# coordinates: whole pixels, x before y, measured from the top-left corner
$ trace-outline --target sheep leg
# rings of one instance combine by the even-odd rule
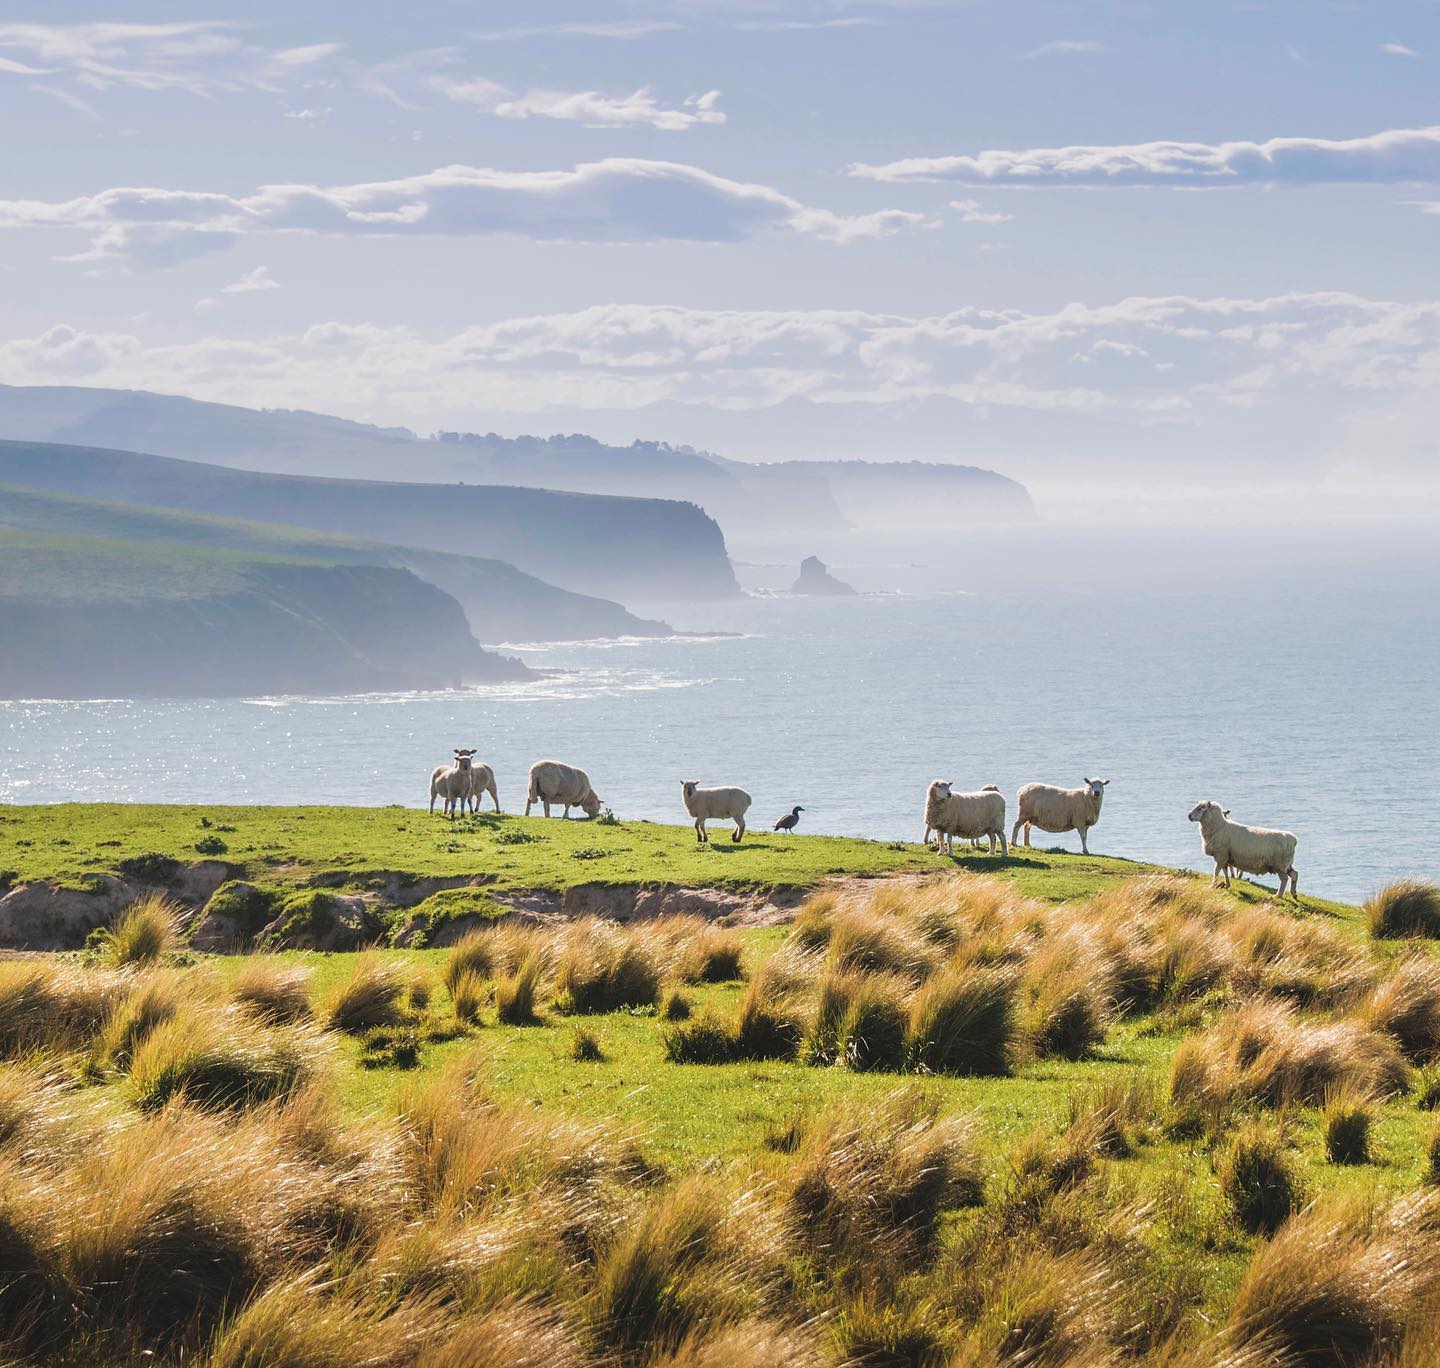
[[[738,818],[736,821],[736,827],[732,835],[732,842],[739,843],[743,837],[746,827],[743,818]]]
[[[562,820],[568,820],[568,815],[571,804],[565,803],[562,815]]]
[[[1292,865],[1288,871],[1292,897],[1297,903],[1299,902],[1298,891],[1298,872]]]
[[[1026,848],[1030,848],[1031,844],[1032,824],[1027,821],[1024,828],[1024,844]]]
[[[497,814],[501,811],[500,805],[498,801],[498,793],[497,788],[493,783],[489,790],[491,796],[494,804],[494,809]]]
[[[1018,843],[1020,828],[1024,818],[1017,818],[1013,826],[1010,841],[1012,846]]]
[[[542,799],[544,815],[547,819],[551,816],[550,803],[548,799]]]
[[[708,836],[705,830],[703,818],[696,818],[694,825],[697,837],[697,842],[703,843],[708,840]]]
[[[1082,846],[1082,853],[1087,856],[1090,854],[1087,841],[1087,828],[1082,826],[1077,828],[1080,838]]]
[[[430,795],[429,808],[430,815],[433,815],[435,799],[438,796],[433,788]]]

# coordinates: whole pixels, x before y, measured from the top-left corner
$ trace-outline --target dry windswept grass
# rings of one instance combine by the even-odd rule
[[[1411,878],[1393,882],[1368,899],[1363,910],[1371,933],[1375,938],[1412,937],[1440,938],[1440,889],[1430,882]]]
[[[1312,1363],[1430,1364],[1440,1336],[1440,1139],[1417,1110],[1440,1094],[1440,972],[1423,946],[1369,948],[1320,923],[1211,891],[1199,880],[1147,875],[1055,907],[994,880],[960,876],[813,898],[780,948],[758,956],[732,932],[686,917],[634,925],[494,926],[471,934],[431,968],[448,993],[437,1000],[415,962],[377,954],[300,969],[260,956],[230,975],[165,953],[118,968],[101,958],[0,963],[0,1239],[0,1363],[53,1368],[151,1363],[157,1368],[472,1368],[813,1368],[838,1364],[1210,1368]],[[595,1117],[618,1088],[633,1090],[636,1041],[657,1065],[635,1097],[674,1082],[702,1107],[746,1104],[766,1143],[723,1163],[686,1150],[668,1173],[649,1158],[648,1101],[631,1108],[635,1132]],[[375,1027],[436,1048],[433,1073],[371,1074]],[[542,1058],[563,1076],[570,1112],[539,1105],[523,1070]],[[473,1053],[454,1041],[482,1017],[546,1031],[477,1030]],[[675,1064],[731,1062],[729,1071],[673,1070]],[[1419,1067],[1422,1096],[1401,1097]],[[360,1076],[383,1086],[339,1093]]]
[[[152,892],[143,895],[124,908],[103,939],[102,950],[105,960],[114,967],[153,964],[175,947],[187,910],[162,893]]]

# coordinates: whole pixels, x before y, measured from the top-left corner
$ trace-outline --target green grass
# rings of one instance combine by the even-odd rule
[[[197,859],[196,843],[221,831],[235,876],[288,892],[322,876],[328,886],[364,890],[387,872],[413,878],[484,875],[492,882],[474,893],[439,895],[435,902],[485,903],[497,892],[521,889],[556,890],[584,884],[664,883],[734,889],[809,888],[832,876],[870,876],[960,868],[1004,876],[1023,894],[1057,902],[1088,896],[1114,877],[1148,872],[1156,867],[1117,858],[1025,850],[1007,859],[976,854],[948,859],[917,844],[814,836],[784,838],[753,830],[739,846],[718,839],[701,848],[690,827],[627,821],[612,826],[585,821],[484,814],[452,823],[416,808],[283,807],[175,805],[68,804],[0,807],[0,868],[14,872],[14,881],[45,879],[82,887],[87,875],[116,869],[121,861],[154,853],[182,861]],[[1307,895],[1305,910],[1353,922],[1356,910]],[[1269,896],[1257,886],[1237,883],[1237,897],[1264,902]],[[417,773],[417,793],[426,777]]]

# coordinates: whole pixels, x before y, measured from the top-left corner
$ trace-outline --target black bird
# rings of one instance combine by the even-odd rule
[[[774,827],[774,831],[793,831],[798,824],[799,814],[805,810],[802,806],[796,805],[789,814],[778,820]]]

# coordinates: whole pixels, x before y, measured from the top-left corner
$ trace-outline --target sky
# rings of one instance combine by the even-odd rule
[[[832,457],[947,460],[989,466],[1045,489],[1309,489],[1433,498],[1440,482],[1440,6],[1433,0],[1051,3],[1027,0],[531,0],[521,3],[76,3],[12,4],[0,10],[0,383],[120,386],[257,406],[306,408],[419,431],[587,432],[614,442],[659,438],[750,460]]]

